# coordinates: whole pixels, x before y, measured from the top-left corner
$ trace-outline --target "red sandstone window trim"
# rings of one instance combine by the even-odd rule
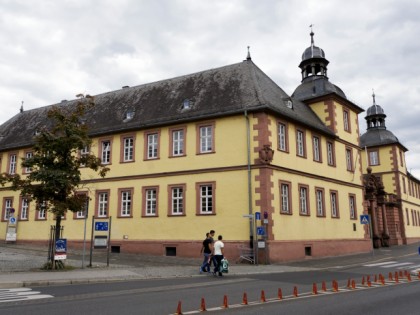
[[[351,147],[346,147],[345,152],[346,167],[347,171],[352,172],[354,172],[354,166],[353,151]]]
[[[316,209],[316,213],[317,217],[324,218],[326,217],[325,204],[325,192],[324,188],[319,187],[315,187],[315,193]]]
[[[313,161],[320,163],[322,163],[322,138],[318,135],[314,134],[312,135]]]
[[[216,181],[211,182],[200,182],[196,183],[196,215],[216,215]],[[206,208],[211,210],[203,210],[203,204]]]
[[[296,154],[298,157],[305,158],[307,157],[306,140],[306,132],[303,130],[299,128],[296,128]]]
[[[131,133],[129,134],[125,134],[120,136],[120,163],[131,163],[135,162],[135,157],[136,141],[136,137],[135,133]],[[132,146],[130,151],[130,145],[126,147],[126,140],[128,140],[129,139],[133,140],[132,141]],[[126,156],[126,149],[128,150],[128,154]],[[130,156],[130,154],[131,155],[131,159]],[[131,153],[129,152],[132,151]]]
[[[185,210],[186,208],[186,184],[184,183],[182,184],[178,184],[168,185],[167,193],[168,195],[168,211],[167,215],[170,216],[185,216],[186,214]],[[182,212],[174,212],[174,202],[175,202],[175,204],[179,206],[181,201],[182,203]],[[182,195],[181,197],[173,195],[175,189],[182,189]]]
[[[112,155],[113,141],[112,137],[104,137],[106,138],[102,138],[98,139],[98,156],[101,160],[103,165],[111,165],[112,163]],[[109,141],[109,155],[108,152],[107,154],[108,150],[106,147],[106,143],[108,143]]]
[[[110,191],[109,189],[107,190],[97,190],[95,193],[95,218],[109,218],[110,200]],[[105,206],[105,215],[99,215],[99,208],[101,204],[104,204]],[[105,204],[105,200],[100,200],[101,197],[106,196],[103,194],[106,194],[107,199]]]
[[[277,145],[277,149],[282,152],[289,153],[289,126],[287,122],[281,121],[277,121],[277,139],[278,137]]]
[[[357,208],[356,195],[351,193],[349,193],[349,211],[350,219],[355,220],[357,220]]]
[[[293,214],[292,207],[292,197],[291,199],[292,193],[292,187],[291,182],[285,181],[280,180],[279,183],[280,204],[280,214],[291,215]],[[289,209],[284,209],[287,204],[288,208]]]
[[[187,131],[187,127],[185,126],[176,126],[178,127],[169,128],[169,156],[170,158],[177,157],[182,157],[186,156],[186,147]],[[176,134],[180,133],[178,132],[182,132],[182,140],[180,139],[174,139]]]
[[[159,215],[159,186],[143,186],[142,189],[142,217],[145,218],[149,218],[158,217]]]
[[[13,207],[13,205],[14,197],[3,197],[2,210],[1,222],[7,222],[9,219],[11,215],[10,209],[14,208]]]
[[[339,206],[339,202],[338,191],[336,190],[330,190],[330,204],[331,214],[331,218],[340,218]]]
[[[344,131],[351,133],[351,115],[349,110],[345,108],[343,108],[343,123]]]
[[[18,216],[20,221],[29,221],[30,204],[32,204],[29,202],[29,198],[22,196],[20,196],[19,199],[19,211]],[[24,200],[26,200],[27,206],[27,208],[25,209],[23,208],[24,204]],[[26,210],[26,217],[22,216],[23,214],[23,210]]]
[[[133,216],[134,202],[133,204],[134,197],[133,199],[134,193],[134,189],[133,187],[129,187],[127,188],[119,188],[118,191],[118,198],[117,217],[120,218],[132,218]],[[123,214],[123,201],[127,207],[128,201],[127,199],[123,200],[123,194],[127,196],[128,193],[130,197],[129,204],[129,214]]]
[[[213,121],[207,121],[209,122],[205,122],[198,124],[196,124],[196,155],[216,153],[215,152],[215,146],[216,142],[215,135],[215,122]],[[207,127],[211,128],[211,134],[206,133],[205,138],[202,134],[202,129]],[[208,147],[204,150],[203,149],[203,145],[207,146]],[[211,148],[208,148],[209,144]],[[211,144],[208,143],[211,142]]]
[[[299,214],[302,216],[310,216],[310,211],[309,190],[309,186],[304,184],[298,184],[299,207]]]

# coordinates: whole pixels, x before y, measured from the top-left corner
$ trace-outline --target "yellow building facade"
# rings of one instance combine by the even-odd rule
[[[234,260],[239,257],[242,247],[253,247],[261,261],[273,262],[339,255],[369,251],[372,245],[366,225],[360,224],[359,215],[368,213],[370,208],[366,201],[364,148],[360,146],[358,116],[363,110],[349,100],[341,89],[331,83],[327,76],[327,62],[323,50],[315,46],[311,32],[311,46],[304,51],[301,64],[302,82],[290,97],[253,63],[249,54],[243,62],[179,77],[113,91],[95,96],[95,107],[83,119],[89,126],[93,143],[89,150],[102,159],[102,163],[111,169],[104,179],[86,169],[82,169],[83,183],[78,191],[89,196],[88,212],[67,213],[62,220],[63,234],[71,246],[81,247],[86,229],[88,244],[92,229],[92,216],[97,221],[111,221],[112,229],[110,243],[113,249],[124,252],[200,257],[201,242],[211,228],[224,237],[227,256]],[[20,161],[31,154],[34,133],[44,124],[50,105],[32,110],[22,111],[0,126],[0,172],[24,174],[31,170],[22,169]],[[52,214],[37,210],[36,206],[6,186],[0,188],[2,207],[0,234],[6,236],[11,215],[17,219],[16,242],[47,243],[54,221]],[[383,179],[386,183],[386,158],[380,154]],[[59,102],[53,106],[74,106],[77,100]],[[404,230],[409,234],[414,223]]]

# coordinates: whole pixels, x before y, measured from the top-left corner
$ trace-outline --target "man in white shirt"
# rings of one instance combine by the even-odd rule
[[[220,272],[221,262],[224,257],[224,244],[222,241],[222,235],[220,235],[219,234],[218,239],[214,244],[213,249],[213,253],[216,261],[216,265],[214,269],[213,275],[217,276],[216,275],[217,272],[219,276],[223,276],[221,270]]]

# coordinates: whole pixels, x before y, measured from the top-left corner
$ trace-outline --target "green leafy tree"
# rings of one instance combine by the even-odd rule
[[[101,159],[90,153],[80,154],[81,150],[90,147],[92,141],[88,135],[88,125],[84,121],[86,112],[95,106],[93,97],[89,96],[78,95],[79,99],[77,104],[68,106],[54,106],[48,112],[46,124],[35,138],[32,157],[23,159],[21,166],[32,170],[29,174],[24,176],[14,175],[2,180],[11,183],[11,189],[20,190],[21,195],[36,203],[38,210],[43,209],[52,213],[55,219],[55,239],[60,238],[61,222],[62,218],[68,210],[75,212],[85,210],[88,196],[76,193],[82,182],[80,167],[88,168],[97,172],[103,178],[110,169],[101,164]]]

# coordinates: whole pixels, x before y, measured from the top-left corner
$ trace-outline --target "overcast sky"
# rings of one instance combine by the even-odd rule
[[[304,0],[300,1],[284,0],[206,0],[60,0],[0,0],[0,124],[19,112],[22,102],[25,110],[57,103],[64,99],[74,99],[77,93],[98,94],[118,89],[126,85],[133,86],[240,62],[245,59],[249,45],[253,62],[290,95],[300,83],[301,77],[299,65],[303,51],[310,45],[310,24],[314,24],[315,44],[324,50],[329,61],[328,73],[330,81],[342,88],[349,99],[366,110],[372,103],[372,88],[376,95],[376,103],[382,106],[387,116],[386,125],[410,151],[406,153],[408,169],[420,180],[420,0]],[[366,132],[365,113],[361,113],[360,132]]]

